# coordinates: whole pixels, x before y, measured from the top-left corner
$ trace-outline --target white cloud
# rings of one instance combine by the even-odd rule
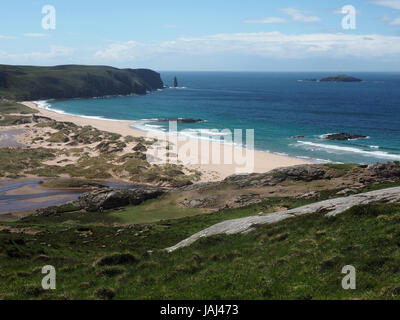
[[[398,60],[400,55],[400,37],[371,34],[358,35],[352,34],[326,34],[328,33],[294,35],[277,32],[261,32],[255,33],[218,34],[208,36],[192,38],[180,38],[174,41],[148,44],[131,41],[113,44],[95,53],[95,58],[105,62],[140,61],[152,58],[160,58],[164,59],[169,56],[175,57],[229,55],[254,56],[276,58],[304,59],[316,57],[352,58],[372,59],[381,58]]]
[[[279,23],[283,23],[287,22],[287,20],[282,18],[276,17],[270,17],[266,18],[257,20],[245,20],[244,23],[249,24],[264,24]]]
[[[307,22],[305,23],[312,22],[317,22],[323,20],[319,17],[315,16],[307,16],[301,11],[297,9],[293,8],[286,8],[281,10],[287,15],[291,16],[293,21],[302,22]]]
[[[1,35],[0,34],[0,39],[16,39],[16,37]]]
[[[18,63],[33,62],[37,62],[42,63],[55,58],[71,56],[74,52],[73,48],[69,48],[60,46],[51,46],[49,52],[41,52],[19,53],[9,53],[5,51],[0,51],[0,59],[7,61],[13,61]]]
[[[400,10],[400,0],[374,0],[376,1],[371,1],[371,3],[377,5],[387,7],[394,9]]]
[[[383,22],[387,25],[390,26],[399,26],[400,24],[400,17],[395,19],[393,19],[387,15],[383,15],[385,16],[381,16],[380,19]]]
[[[400,16],[399,18],[392,20],[389,24],[393,26],[400,26]]]
[[[39,33],[24,33],[26,34],[22,34],[26,37],[45,37],[49,36],[47,34]]]

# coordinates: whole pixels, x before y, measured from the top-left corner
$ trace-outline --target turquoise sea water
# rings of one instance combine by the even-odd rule
[[[267,73],[203,72],[161,72],[165,85],[172,85],[174,75],[178,78],[180,88],[169,88],[151,93],[144,96],[135,96],[51,101],[44,105],[50,109],[71,114],[122,120],[142,120],[136,125],[143,130],[166,130],[168,123],[154,122],[155,118],[193,118],[206,120],[205,122],[190,124],[179,124],[178,129],[187,131],[187,135],[195,136],[201,129],[255,129],[255,149],[320,161],[371,163],[381,161],[400,160],[400,73],[347,73],[365,80],[360,83],[342,83],[302,82],[297,80],[312,78],[321,78],[334,74],[326,73]],[[324,134],[340,132],[367,135],[367,139],[339,142],[322,139]],[[305,138],[294,138],[294,136],[305,136]]]

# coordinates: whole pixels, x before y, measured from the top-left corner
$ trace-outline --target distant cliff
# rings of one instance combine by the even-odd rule
[[[60,99],[65,98],[83,98],[112,95],[144,94],[148,91],[159,89],[164,86],[159,73],[148,69],[121,69],[105,66],[66,65],[51,67],[20,66],[0,65],[0,98],[20,100]]]

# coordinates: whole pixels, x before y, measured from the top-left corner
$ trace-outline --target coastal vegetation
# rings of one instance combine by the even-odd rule
[[[79,126],[71,122],[62,122],[53,120],[49,118],[35,115],[36,111],[14,102],[4,101],[0,106],[0,125],[23,129],[26,134],[24,142],[30,147],[0,148],[0,177],[16,178],[31,175],[39,177],[63,177],[93,179],[107,179],[111,178],[128,181],[139,184],[149,184],[176,187],[187,185],[200,179],[200,173],[195,170],[189,170],[180,165],[173,164],[161,165],[151,165],[146,158],[146,152],[158,140],[129,136],[125,137],[111,132],[102,131],[90,126]]]
[[[354,207],[335,217],[327,217],[322,214],[293,218],[280,223],[258,227],[248,234],[222,235],[202,239],[190,246],[168,254],[163,249],[207,227],[224,220],[249,216],[262,212],[267,213],[277,207],[292,208],[317,201],[321,198],[300,199],[296,197],[272,197],[259,203],[237,208],[230,208],[211,213],[202,213],[197,209],[183,218],[173,203],[167,206],[163,203],[164,211],[154,210],[159,200],[150,200],[137,207],[132,206],[101,212],[61,211],[52,215],[29,215],[15,222],[0,223],[0,290],[2,299],[222,299],[399,299],[399,288],[396,284],[400,279],[399,240],[400,206],[396,204],[376,203]],[[44,291],[40,285],[42,277],[41,267],[49,263],[57,268],[57,291]],[[355,265],[357,272],[357,290],[343,290],[341,286],[341,268],[348,264]],[[323,198],[333,196],[333,192],[324,193]],[[160,200],[165,202],[169,195],[163,195]],[[385,184],[374,186],[381,189]],[[145,211],[141,217],[136,214]]]
[[[146,92],[160,89],[164,86],[159,74],[151,70],[145,69],[120,69],[104,66],[65,65],[52,67],[18,66],[0,65],[0,98],[23,101],[24,100],[35,100],[57,98],[86,98],[113,95],[146,94]]]
[[[57,121],[41,116],[10,102],[0,111],[2,120],[14,116],[11,127],[25,132],[19,138],[27,147],[0,148],[0,177],[12,178],[31,176],[48,178],[40,184],[43,188],[89,191],[73,202],[34,211],[0,216],[0,299],[400,299],[399,241],[400,205],[396,203],[374,202],[353,207],[334,217],[330,217],[319,211],[309,215],[295,217],[269,225],[257,225],[248,233],[205,237],[184,248],[168,253],[165,249],[217,223],[233,219],[277,213],[318,202],[400,185],[400,162],[392,162],[370,165],[348,164],[309,164],[276,169],[270,172],[231,176],[221,181],[192,184],[200,179],[200,173],[175,164],[153,165],[147,161],[146,152],[157,140],[116,134],[68,122]],[[53,265],[57,271],[57,291],[44,291],[41,286],[43,265]],[[355,266],[357,273],[357,290],[342,290],[342,267],[349,264]],[[151,184],[130,190],[105,187],[100,180],[119,179],[136,185]]]
[[[54,189],[58,189],[83,190],[99,188],[104,188],[105,186],[99,182],[82,179],[71,178],[69,179],[54,179],[46,181],[41,181],[40,186],[47,188]]]

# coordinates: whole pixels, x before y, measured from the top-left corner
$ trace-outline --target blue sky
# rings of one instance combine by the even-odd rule
[[[76,63],[112,65],[118,67],[144,67],[159,70],[212,70],[235,71],[400,71],[400,0],[347,0],[343,1],[321,0],[212,0],[195,1],[191,0],[148,1],[124,0],[105,1],[83,0],[14,0],[0,3],[0,63],[8,64],[50,65]],[[356,10],[356,30],[343,30],[341,7],[351,4]],[[51,30],[42,29],[42,7],[51,4],[56,9],[56,28]]]

